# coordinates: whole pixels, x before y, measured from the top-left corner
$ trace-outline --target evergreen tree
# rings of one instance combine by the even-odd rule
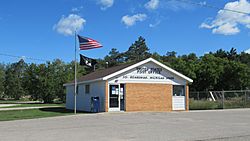
[[[116,48],[112,48],[108,55],[104,57],[105,62],[109,63],[107,64],[109,68],[110,67],[115,66],[120,64],[124,62],[123,53],[119,53],[119,52]]]
[[[218,50],[214,53],[210,52],[216,57],[223,58],[227,58],[228,56],[227,52],[221,49]]]
[[[155,52],[153,53],[152,53],[151,57],[157,60],[158,61],[163,62],[162,57],[161,55],[156,52]]]
[[[149,58],[151,55],[149,51],[149,48],[147,46],[144,38],[140,36],[137,41],[136,41],[129,47],[128,51],[125,52],[125,61],[129,62],[136,61],[140,61],[144,59]]]
[[[227,56],[229,60],[237,61],[237,56],[238,58],[237,52],[235,48],[231,48],[231,49],[228,53],[227,51]]]

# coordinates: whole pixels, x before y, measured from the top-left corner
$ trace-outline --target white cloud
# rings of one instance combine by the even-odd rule
[[[149,1],[144,5],[146,9],[150,10],[154,10],[158,8],[160,1],[158,0],[151,0]]]
[[[200,26],[200,28],[205,28],[210,29],[214,27],[206,23],[202,23]]]
[[[240,32],[240,26],[244,26],[249,29],[250,29],[250,15],[249,15],[233,12],[223,10],[219,10],[221,11],[218,11],[216,18],[210,22],[205,22],[200,25],[200,28],[203,28],[212,29],[212,33],[217,34],[230,35],[234,35]],[[233,2],[228,2],[224,7],[224,9],[228,9],[237,11],[241,11],[246,13],[250,13],[250,3],[246,0],[241,0]]]
[[[140,21],[144,21],[147,17],[147,15],[145,14],[136,14],[131,16],[127,15],[123,16],[122,18],[122,22],[127,26],[133,26],[136,22]]]
[[[59,33],[67,36],[70,35],[74,35],[74,32],[77,31],[77,32],[83,29],[83,27],[86,22],[87,21],[78,15],[74,14],[71,14],[67,17],[62,16],[62,17],[58,22],[56,25],[54,25],[53,29],[57,31]]]
[[[246,50],[245,53],[246,53],[250,54],[250,48]]]
[[[80,12],[83,8],[83,6],[79,6],[81,7],[75,7],[71,9],[71,12],[74,12],[72,13],[76,12]]]
[[[234,24],[228,23],[224,23],[226,24],[221,25],[216,28],[214,28],[212,29],[212,33],[217,34],[229,35],[233,35],[239,33],[240,31],[238,27]]]
[[[105,9],[112,7],[114,3],[114,0],[98,0],[98,5],[99,3],[101,5],[101,9],[103,10],[107,10]]]
[[[153,28],[159,25],[161,22],[159,19],[158,21],[157,21],[154,23],[149,24],[149,27]]]
[[[195,8],[194,5],[192,5],[188,3],[183,2],[174,0],[165,0],[161,2],[161,6],[166,9],[172,10],[172,11],[187,10],[193,9]]]
[[[71,11],[74,12],[79,12],[80,10],[76,7],[74,8],[72,8]]]
[[[203,1],[198,3],[202,6],[203,6],[207,4],[207,2],[205,1]]]

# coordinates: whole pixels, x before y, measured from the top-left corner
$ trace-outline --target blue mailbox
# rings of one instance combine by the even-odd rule
[[[98,113],[96,112],[100,112],[100,102],[99,97],[91,97],[91,112]]]

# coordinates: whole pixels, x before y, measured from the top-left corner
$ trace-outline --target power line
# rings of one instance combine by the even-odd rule
[[[10,54],[0,53],[1,56],[12,57],[14,58],[25,59],[37,61],[50,62],[49,60],[41,59],[31,57],[21,56],[12,55]]]
[[[248,15],[250,14],[250,13],[245,12],[236,10],[228,9],[223,8],[223,9],[219,7],[214,6],[209,4],[200,3],[187,0],[173,0],[176,1],[184,3],[198,6],[208,8],[219,10],[227,11],[241,14]]]

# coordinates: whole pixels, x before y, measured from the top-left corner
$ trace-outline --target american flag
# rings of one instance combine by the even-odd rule
[[[78,36],[80,47],[79,46],[80,50],[85,50],[99,48],[103,46],[97,41],[90,38],[84,37],[78,35]]]

